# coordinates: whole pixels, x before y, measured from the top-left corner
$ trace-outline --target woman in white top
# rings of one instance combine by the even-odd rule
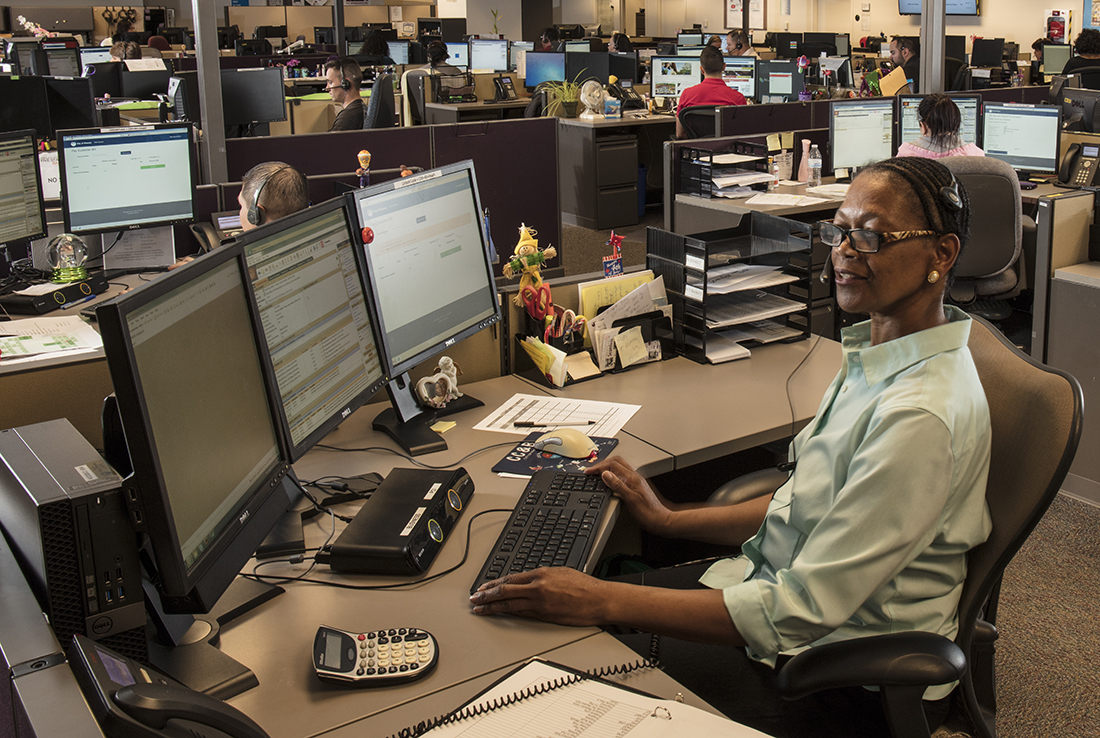
[[[952,156],[985,156],[984,151],[975,145],[963,142],[959,134],[961,115],[957,106],[951,98],[941,93],[926,95],[918,107],[918,119],[921,132],[921,136],[913,142],[906,142],[901,145],[897,153],[898,157],[911,156],[936,159]]]

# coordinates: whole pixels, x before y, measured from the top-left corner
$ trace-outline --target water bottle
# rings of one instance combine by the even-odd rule
[[[820,152],[816,143],[810,150],[808,160],[808,176],[807,183],[808,187],[817,187],[821,185],[822,160]]]
[[[772,191],[778,187],[778,161],[773,157],[769,156],[768,161],[768,171],[772,178],[767,185],[767,190]]]

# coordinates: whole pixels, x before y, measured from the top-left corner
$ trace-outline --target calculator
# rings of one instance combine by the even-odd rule
[[[410,682],[426,676],[434,669],[438,661],[438,647],[434,636],[423,630],[411,627],[394,628],[360,632],[346,631],[322,624],[316,633],[313,650],[314,670],[321,681],[360,687],[383,686]]]

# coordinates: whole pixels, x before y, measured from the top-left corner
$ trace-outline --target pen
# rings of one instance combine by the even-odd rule
[[[592,425],[597,424],[593,419],[586,421],[579,421],[545,422],[517,421],[513,423],[513,427],[524,428],[541,428],[553,426]]]
[[[57,309],[64,309],[72,307],[76,305],[85,303],[94,300],[98,295],[93,294],[85,297],[78,298],[78,299],[62,305]]]

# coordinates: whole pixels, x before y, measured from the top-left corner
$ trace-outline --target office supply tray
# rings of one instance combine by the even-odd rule
[[[740,170],[767,172],[768,149],[766,143],[751,141],[726,141],[722,150],[710,150],[702,148],[680,148],[679,155],[680,192],[707,198],[713,197],[713,189],[712,177],[716,169],[734,166]],[[716,164],[713,157],[728,153],[762,157],[758,160],[735,165]]]
[[[784,342],[803,340],[810,335],[813,303],[830,298],[830,287],[814,278],[813,251],[823,248],[814,225],[757,212],[745,216],[737,227],[691,235],[681,235],[650,227],[647,232],[647,267],[664,278],[666,290],[673,307],[673,331],[677,350],[683,355],[701,363],[707,362],[707,343],[715,340],[717,331],[742,328],[758,320],[768,320],[783,337],[773,340]],[[765,285],[718,294],[714,286],[725,267],[740,264],[777,267]],[[737,304],[750,301],[774,306],[768,318],[739,316]],[[747,340],[742,344],[750,348],[772,340]]]

